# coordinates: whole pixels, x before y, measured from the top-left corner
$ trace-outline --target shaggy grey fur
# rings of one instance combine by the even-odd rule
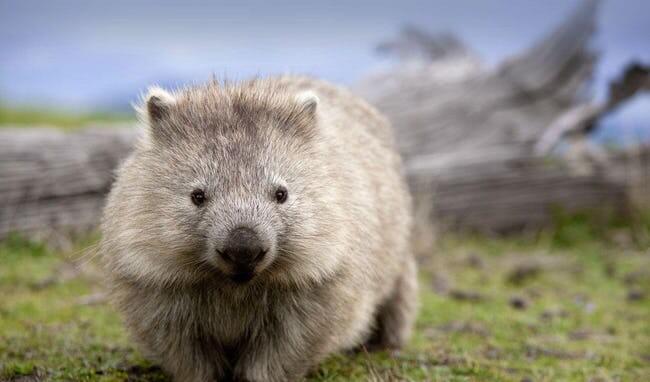
[[[109,278],[112,298],[141,348],[178,381],[238,380],[257,381],[298,380],[329,354],[369,342],[381,348],[400,348],[409,337],[416,312],[417,289],[416,266],[409,246],[411,226],[410,197],[401,173],[401,161],[395,150],[390,124],[373,108],[345,90],[310,78],[285,76],[233,84],[213,82],[171,93],[158,88],[151,89],[140,110],[145,130],[138,147],[119,170],[104,213],[101,250]],[[232,265],[218,255],[231,231],[240,226],[254,231],[267,252],[254,269],[254,277],[248,282],[234,282]],[[287,201],[279,204],[273,195],[280,186],[289,191]],[[198,188],[206,194],[204,203],[196,206],[190,195]]]

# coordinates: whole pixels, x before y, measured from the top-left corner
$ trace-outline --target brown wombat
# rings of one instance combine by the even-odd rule
[[[377,111],[347,91],[314,79],[286,76],[231,84],[214,82],[170,93],[158,88],[151,89],[140,111],[146,131],[133,153],[120,168],[105,209],[101,250],[108,274],[112,297],[141,348],[178,381],[238,380],[257,381],[298,380],[330,353],[366,344],[381,348],[398,348],[408,339],[416,313],[417,289],[416,266],[410,247],[411,214],[409,193],[401,174],[401,161],[395,149],[390,125]]]

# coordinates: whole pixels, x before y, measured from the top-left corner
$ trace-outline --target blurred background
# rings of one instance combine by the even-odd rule
[[[137,133],[133,105],[150,84],[176,88],[216,78],[237,80],[283,73],[306,74],[346,86],[378,108],[393,124],[416,210],[414,245],[420,260],[422,311],[412,346],[396,356],[361,354],[330,359],[309,378],[316,381],[349,380],[646,380],[650,374],[650,45],[650,2],[641,0],[403,1],[164,1],[0,0],[0,297],[0,381],[64,380],[165,380],[165,376],[134,349],[106,300],[96,257],[97,227],[115,167],[129,154]]]

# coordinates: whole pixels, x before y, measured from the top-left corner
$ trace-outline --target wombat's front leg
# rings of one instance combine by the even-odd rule
[[[174,382],[191,382],[204,381],[209,382],[222,381],[226,374],[228,367],[227,361],[219,345],[204,340],[208,337],[198,338],[193,336],[181,337],[177,334],[168,337],[161,341],[157,344],[158,348],[156,352],[160,361],[164,368],[172,377]],[[183,333],[179,329],[179,333]]]
[[[411,332],[417,313],[417,295],[418,291],[417,278],[417,268],[415,259],[409,258],[402,273],[398,279],[392,293],[386,302],[380,308],[377,314],[377,326],[373,336],[366,345],[369,350],[397,350],[404,346],[411,334]]]
[[[267,330],[246,346],[241,355],[234,369],[234,381],[260,382],[264,381],[273,382],[296,381],[301,380],[313,366],[317,364],[325,355],[322,350],[323,339],[328,337],[328,333],[314,332],[314,328],[304,328],[305,323],[289,319],[284,324],[272,329]]]
[[[307,349],[301,349],[304,354],[300,354],[294,349],[289,349],[288,344],[281,344],[276,342],[274,345],[270,343],[256,349],[247,350],[245,354],[239,359],[234,371],[234,380],[238,382],[261,382],[266,381],[273,382],[296,381],[300,380],[314,363],[309,354],[311,352]]]

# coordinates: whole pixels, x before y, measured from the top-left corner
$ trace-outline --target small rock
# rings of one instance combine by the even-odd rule
[[[513,269],[510,272],[507,277],[507,281],[513,284],[518,285],[522,284],[532,278],[537,276],[541,272],[541,268],[539,264],[532,262],[530,263],[523,263],[518,265]]]
[[[500,350],[497,348],[493,346],[489,345],[487,345],[483,352],[486,358],[493,360],[498,360],[500,359],[502,354]]]
[[[647,277],[646,273],[642,271],[634,271],[628,273],[624,275],[623,280],[624,283],[629,286],[634,285],[638,283],[646,277]]]
[[[628,291],[627,296],[627,300],[631,302],[643,300],[645,297],[645,295],[643,291],[639,289],[632,289]]]
[[[512,308],[519,310],[525,310],[528,306],[528,301],[523,298],[519,296],[514,296],[510,298],[509,303]]]
[[[569,333],[568,337],[573,340],[583,340],[587,339],[592,336],[592,331],[588,329],[578,329],[580,330],[576,330]]]
[[[546,310],[541,313],[540,317],[544,320],[551,320],[555,318],[565,318],[569,316],[569,314],[566,310],[560,309],[556,309],[552,310]]]
[[[646,353],[648,354],[642,354],[640,357],[645,363],[650,364],[650,353]]]
[[[484,262],[480,255],[476,253],[470,253],[467,258],[467,263],[470,267],[478,269],[480,269],[484,268]]]

